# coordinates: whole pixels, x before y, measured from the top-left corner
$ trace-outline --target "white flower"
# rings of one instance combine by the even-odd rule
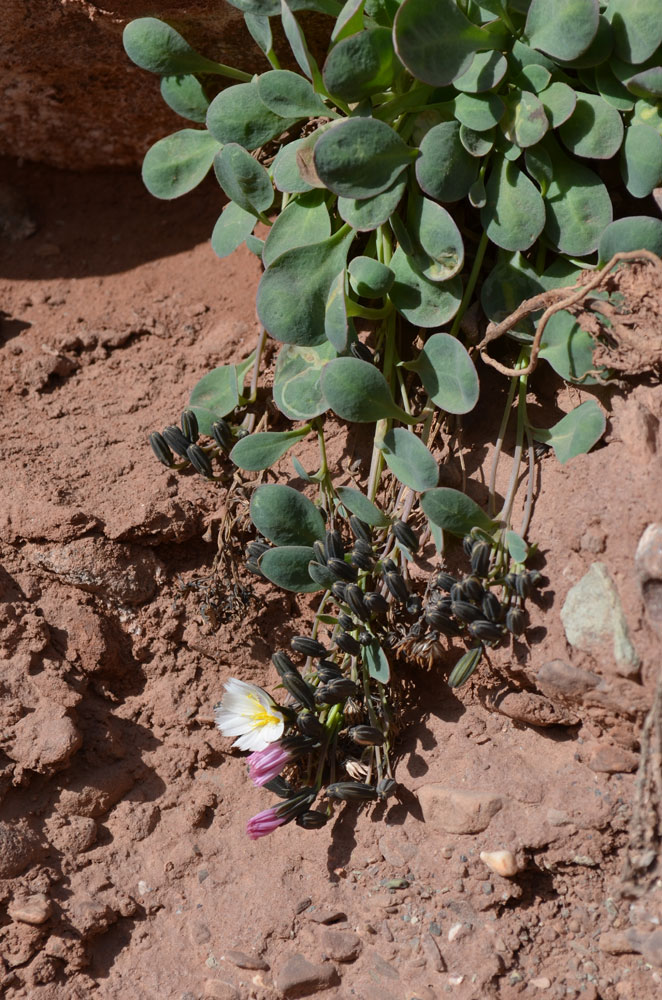
[[[227,737],[238,737],[232,745],[246,751],[261,751],[281,737],[285,726],[284,717],[270,696],[260,687],[231,677],[225,684],[226,693],[221,703],[215,710],[215,719],[217,727]]]

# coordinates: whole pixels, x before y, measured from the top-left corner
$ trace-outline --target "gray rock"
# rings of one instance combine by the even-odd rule
[[[489,791],[450,788],[437,783],[430,783],[419,788],[417,793],[425,821],[433,828],[456,834],[472,834],[480,832],[487,828],[492,818],[503,807],[503,798],[499,794]]]
[[[568,642],[576,648],[595,656],[599,656],[602,664],[608,672],[614,672],[625,677],[634,677],[639,673],[640,662],[629,637],[627,623],[616,588],[605,565],[595,561],[581,580],[569,591],[561,611],[561,617]]]
[[[552,699],[560,698],[570,701],[580,701],[585,694],[599,685],[601,680],[599,676],[593,673],[574,666],[560,659],[555,659],[542,664],[537,673],[536,680],[539,687],[546,695]]]
[[[275,978],[275,986],[279,993],[286,998],[296,998],[315,995],[319,991],[328,989],[339,984],[340,978],[334,966],[329,963],[315,964],[310,962],[299,952],[290,957],[278,971]]]
[[[652,623],[658,630],[662,630],[662,524],[652,522],[644,531],[639,541],[635,556],[635,566],[647,613]]]
[[[354,962],[362,951],[362,943],[360,937],[354,931],[325,927],[322,936],[322,944],[329,958],[339,962]]]
[[[218,979],[207,979],[204,985],[203,1000],[240,1000],[239,993],[232,983]]]
[[[641,954],[645,961],[651,965],[662,969],[662,927],[651,932],[641,930],[637,928],[633,928],[626,931],[625,934],[627,939],[637,953]]]
[[[268,963],[260,957],[255,955],[251,955],[235,950],[225,951],[224,958],[239,968],[250,970],[264,971],[268,971],[270,967]]]

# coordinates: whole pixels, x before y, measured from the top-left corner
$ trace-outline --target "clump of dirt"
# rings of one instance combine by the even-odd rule
[[[229,497],[197,476],[177,476],[158,466],[146,445],[148,434],[176,419],[197,379],[213,366],[248,355],[258,331],[253,308],[258,262],[245,251],[219,263],[207,240],[220,207],[217,191],[207,185],[180,204],[155,203],[131,174],[77,176],[7,163],[7,178],[29,201],[38,232],[2,248],[0,367],[4,475],[0,484],[0,644],[2,651],[0,747],[0,986],[7,999],[170,997],[183,1000],[317,996],[386,1000],[535,996],[614,1000],[657,996],[662,982],[662,893],[659,867],[661,722],[658,605],[644,600],[660,569],[655,529],[638,539],[659,516],[660,372],[611,388],[593,388],[609,416],[608,434],[593,452],[561,467],[550,452],[540,458],[531,531],[546,584],[532,605],[526,639],[494,652],[467,686],[454,693],[443,682],[459,651],[451,650],[430,668],[400,660],[396,668],[405,693],[402,737],[397,748],[398,796],[365,811],[343,806],[325,830],[310,833],[293,825],[254,843],[243,834],[247,819],[271,800],[247,781],[245,762],[213,726],[213,708],[229,675],[272,687],[277,679],[268,657],[311,619],[310,599],[276,592],[245,572],[238,548],[211,573]],[[490,401],[464,420],[460,439],[470,494],[484,503],[492,443],[506,389],[500,376],[481,367],[482,398]],[[587,394],[563,387],[542,365],[530,382],[536,426],[550,425]],[[368,472],[362,439],[337,424],[331,432],[330,455],[341,477]],[[662,294],[642,269],[617,280],[633,312],[643,300],[651,330],[662,320]],[[602,631],[570,612],[597,597],[608,609]],[[456,441],[448,444],[441,482],[458,486],[462,470]],[[239,485],[232,509],[245,514],[246,494]],[[510,471],[505,460],[496,487],[504,494]],[[448,562],[463,558],[451,545]]]

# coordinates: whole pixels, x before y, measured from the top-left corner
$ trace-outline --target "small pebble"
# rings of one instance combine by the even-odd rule
[[[294,911],[296,915],[300,914],[304,911],[310,906],[312,902],[312,898],[306,898],[299,901],[296,905]]]
[[[440,925],[436,922],[432,922],[429,926],[429,931],[431,935],[436,936],[440,936],[442,932]]]
[[[52,906],[50,901],[44,894],[40,893],[24,898],[19,898],[10,903],[8,909],[8,914],[13,920],[37,926],[43,923],[50,917],[52,910]]]
[[[538,989],[543,990],[550,988],[551,982],[549,978],[545,977],[538,977],[529,981],[531,986]]]
[[[497,874],[507,878],[515,876],[519,871],[516,859],[512,852],[507,850],[480,852],[480,860],[488,867]]]

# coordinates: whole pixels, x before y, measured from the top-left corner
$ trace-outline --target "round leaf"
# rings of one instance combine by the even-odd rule
[[[207,436],[212,436],[212,427],[213,423],[233,411],[239,402],[238,373],[235,365],[228,365],[219,367],[209,372],[201,378],[192,391],[189,400],[189,408],[193,410],[197,418],[200,432]]]
[[[149,192],[160,199],[169,200],[187,193],[197,186],[208,173],[220,144],[205,130],[183,129],[156,142],[148,151],[144,159],[142,169],[142,179]]]
[[[391,523],[391,519],[381,511],[379,507],[365,496],[362,492],[352,487],[337,487],[336,492],[340,501],[346,509],[368,525],[376,527],[386,527]]]
[[[512,260],[500,261],[487,276],[482,285],[481,292],[481,305],[485,314],[490,321],[497,323],[513,313],[522,302],[543,290],[535,273],[515,266],[516,257]],[[534,334],[533,322],[527,318],[514,328],[518,331]]]
[[[581,329],[574,317],[564,309],[553,315],[545,326],[540,348],[539,356],[543,358],[567,381],[581,381],[587,373],[594,368],[593,357],[594,341],[590,334]]]
[[[319,510],[305,495],[290,487],[279,484],[266,484],[257,487],[253,493],[250,504],[250,516],[257,530],[276,545],[290,546],[311,545],[317,540],[323,540],[325,533],[325,523]],[[312,552],[308,557],[308,561],[315,558]]]
[[[513,81],[520,89],[530,91],[539,94],[550,85],[551,77],[551,73],[546,67],[536,64],[532,64],[523,68],[517,78]]]
[[[255,215],[249,213],[231,201],[222,212],[213,229],[211,239],[212,248],[219,258],[225,258],[234,252],[252,231],[255,225]]]
[[[328,92],[350,102],[354,103],[374,93],[389,89],[395,76],[402,68],[394,50],[390,29],[383,27],[378,27],[368,30],[364,30],[342,40],[331,49],[323,70],[324,83]]]
[[[161,95],[166,104],[179,115],[191,121],[205,124],[209,101],[197,77],[189,74],[163,77],[160,84]]]
[[[631,111],[635,103],[632,94],[616,77],[612,72],[609,63],[605,63],[595,68],[595,78],[596,86],[602,98],[619,111]]]
[[[318,175],[325,185],[336,194],[343,197],[361,199],[377,195],[391,186],[409,163],[418,156],[418,151],[409,147],[391,127],[377,119],[357,117],[344,120],[321,136],[314,148],[314,163]]]
[[[609,261],[615,253],[646,249],[662,257],[662,222],[659,218],[646,216],[632,216],[619,219],[607,226],[601,237],[598,250],[599,256],[599,265],[603,265]]]
[[[256,149],[289,129],[298,119],[294,117],[283,118],[275,114],[266,107],[260,98],[257,82],[239,84],[226,88],[217,95],[209,106],[207,117],[207,126],[211,134],[221,143],[236,143],[248,150]]]
[[[446,281],[461,270],[464,262],[464,247],[460,232],[450,213],[440,205],[430,199],[410,197],[408,221],[412,233],[417,239],[421,247],[431,260],[431,265],[421,268],[421,273],[431,281],[440,282]]]
[[[388,467],[400,482],[411,489],[420,492],[436,486],[439,478],[439,470],[436,460],[419,438],[410,431],[397,427],[387,432],[381,442],[377,442],[377,446],[381,451]]]
[[[662,183],[662,136],[651,126],[636,123],[630,125],[626,131],[621,158],[621,168],[626,188],[633,197],[641,198],[647,196]]]
[[[544,232],[560,251],[571,256],[584,256],[593,252],[597,247],[603,231],[612,219],[612,206],[607,189],[595,173],[579,162],[566,156],[556,142],[548,134],[542,142],[551,159],[553,176],[545,195],[547,217]]]
[[[345,353],[350,343],[356,339],[355,329],[347,310],[347,272],[344,268],[331,285],[325,311],[324,331],[327,339],[338,353]]]
[[[257,80],[257,92],[262,103],[274,114],[280,117],[297,119],[329,114],[329,110],[320,97],[314,91],[311,83],[299,74],[286,70],[272,70],[261,75]]]
[[[494,529],[495,524],[476,503],[467,496],[459,491],[449,488],[442,487],[428,490],[421,498],[421,507],[429,520],[444,530],[461,537],[470,532],[473,527],[478,527],[488,532]]]
[[[508,66],[506,59],[502,54],[496,51],[480,52],[475,55],[468,69],[460,76],[455,79],[454,85],[457,90],[468,93],[480,93],[495,88],[505,76]]]
[[[218,181],[228,197],[246,211],[258,216],[269,208],[273,202],[274,194],[269,176],[264,167],[241,146],[230,142],[220,150],[214,159],[214,169]]]
[[[290,591],[301,593],[311,593],[321,590],[322,586],[311,578],[308,569],[310,562],[314,560],[315,553],[313,548],[300,545],[280,546],[267,550],[259,560],[259,567],[264,576],[278,587]]]
[[[263,261],[266,268],[281,254],[295,247],[322,242],[331,235],[331,222],[325,202],[325,191],[314,190],[291,201],[276,219],[269,231],[263,251]]]
[[[662,96],[662,66],[656,66],[641,71],[630,78],[627,83],[627,90],[636,95],[659,100]]]
[[[459,9],[454,0],[404,0],[399,7],[394,23],[394,38],[396,50],[402,62],[415,78],[433,86],[443,86],[450,83],[469,69],[475,51],[495,47],[488,32],[471,23]]]
[[[495,163],[486,186],[487,202],[481,212],[481,223],[491,241],[506,250],[526,250],[533,244],[542,231],[545,224],[545,208],[541,195],[530,179],[512,162],[499,158]]]
[[[466,151],[460,139],[460,126],[458,122],[452,121],[439,124],[430,129],[422,140],[420,148],[420,156],[415,165],[416,176],[421,189],[435,201],[451,203],[465,197],[478,174],[479,166],[475,158]]]
[[[604,16],[600,15],[598,22],[598,29],[590,45],[575,59],[568,61],[559,61],[560,67],[574,68],[579,70],[580,79],[582,78],[581,71],[595,67],[609,60],[613,49],[613,35],[610,24]]]
[[[658,0],[610,0],[605,14],[611,24],[614,40],[614,48],[616,55],[627,62],[634,64],[639,64],[647,60],[655,51],[662,42],[662,17]]]
[[[595,400],[591,399],[583,403],[564,417],[551,429],[532,428],[534,438],[552,446],[560,463],[564,464],[577,455],[588,453],[602,436],[606,428],[605,415]]]
[[[363,659],[368,669],[369,676],[374,680],[382,684],[387,684],[390,679],[390,671],[389,662],[387,657],[377,640],[374,640],[363,648]]]
[[[249,471],[260,471],[271,467],[298,441],[309,431],[272,432],[262,432],[248,435],[237,442],[230,453],[230,458],[239,468]]]
[[[394,279],[394,274],[391,268],[371,257],[359,256],[352,259],[348,268],[350,284],[357,295],[366,298],[378,298],[387,294],[392,286]]]
[[[576,95],[574,89],[562,82],[555,82],[540,93],[540,99],[552,128],[557,128],[572,115],[576,105]]]
[[[339,197],[337,203],[338,213],[342,219],[358,231],[371,231],[386,223],[395,211],[402,198],[406,185],[406,178],[401,175],[392,185],[383,192],[370,198],[359,200]]]
[[[475,95],[460,93],[454,103],[454,116],[462,124],[479,132],[491,129],[502,119],[506,107],[500,97],[493,93]]]
[[[214,73],[219,71],[219,64],[207,59],[196,52],[177,31],[164,22],[152,17],[142,17],[129,22],[123,30],[123,44],[128,57],[140,68],[165,76],[196,73]]]
[[[271,169],[274,185],[280,192],[297,193],[309,191],[313,188],[301,175],[298,164],[297,153],[305,139],[298,139],[281,147],[271,165]]]
[[[291,420],[307,420],[319,415],[327,410],[328,404],[321,390],[320,379],[323,366],[335,357],[336,353],[331,344],[327,342],[317,347],[299,347],[292,345],[285,345],[279,352],[274,376],[273,397],[278,408]]]
[[[478,132],[461,124],[459,136],[463,147],[471,156],[481,158],[487,155],[493,147],[494,143],[494,130],[489,130],[482,132]]]
[[[511,558],[517,563],[524,564],[528,556],[528,546],[522,537],[513,530],[508,530],[505,534],[505,541]]]
[[[502,123],[502,128],[506,137],[521,148],[527,148],[534,145],[540,141],[549,128],[549,124],[542,101],[533,93],[529,91],[514,89],[509,96],[507,112]]]
[[[623,125],[619,111],[601,97],[593,94],[579,94],[573,115],[561,127],[559,131],[564,144],[577,156],[596,159],[608,159],[615,155],[621,145],[623,138]]]
[[[429,337],[417,358],[403,367],[417,372],[426,391],[435,405],[446,412],[457,414],[463,414],[472,410],[477,403],[479,392],[479,382],[475,367],[466,349],[456,338],[444,333],[437,333]]]
[[[372,364],[353,357],[341,357],[333,360],[326,365],[322,373],[321,382],[322,390],[332,410],[343,419],[356,423],[373,422],[387,418],[393,418],[408,422],[410,418],[394,403],[389,386],[381,372]]]
[[[389,295],[398,312],[413,324],[425,328],[438,327],[451,320],[458,311],[462,295],[462,283],[459,275],[443,283],[436,283],[427,279],[416,269],[401,247],[397,248],[390,265],[395,275],[395,280]]]
[[[569,61],[577,58],[588,48],[598,31],[599,13],[599,0],[556,0],[551,6],[548,0],[532,0],[527,16],[525,34],[530,46],[560,60]]]
[[[327,302],[332,283],[345,266],[348,249],[355,234],[343,228],[328,239],[316,244],[293,248],[280,255],[263,274],[258,287],[256,304],[259,320],[272,337],[285,343],[315,346],[325,341],[324,322]]]

